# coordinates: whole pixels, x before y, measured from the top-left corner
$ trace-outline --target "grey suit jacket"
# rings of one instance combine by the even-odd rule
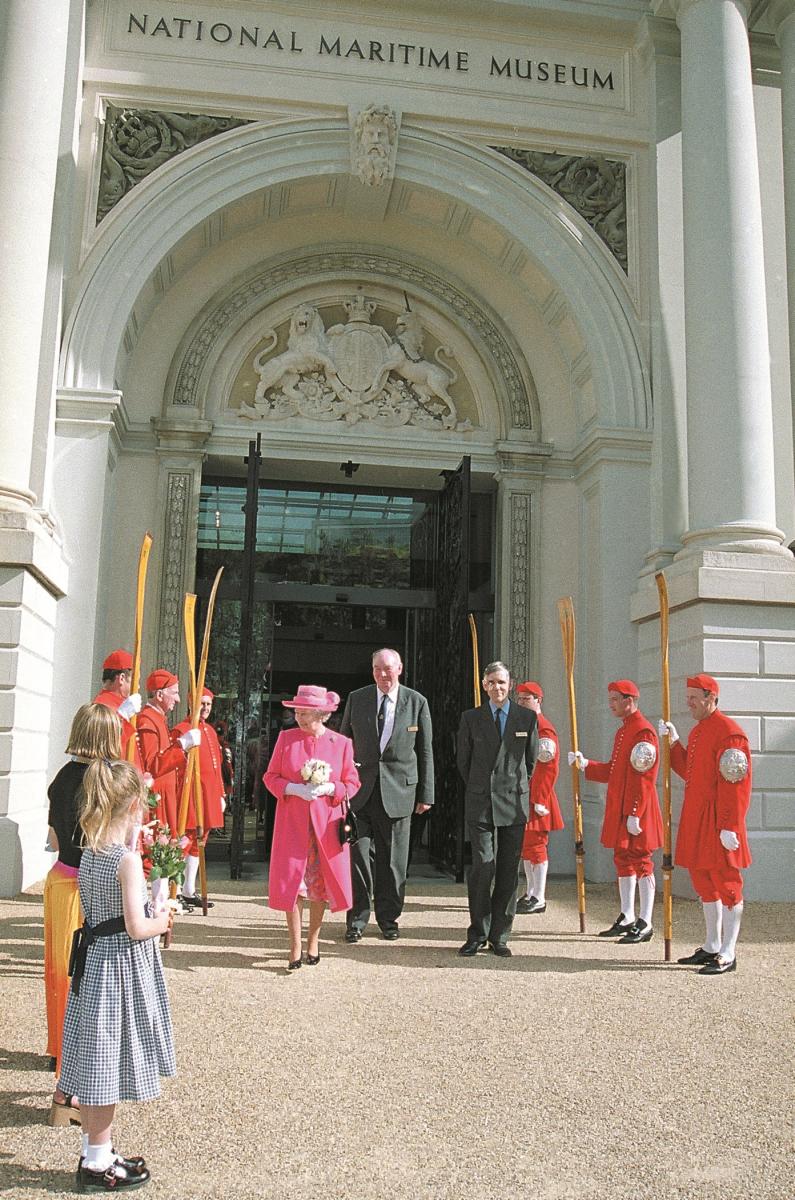
[[[470,822],[493,821],[495,828],[527,822],[529,811],[529,780],[537,755],[538,739],[536,713],[511,701],[501,741],[488,702],[463,713],[459,725],[457,748],[457,767],[465,785],[465,819]]]
[[[393,818],[409,816],[417,803],[432,805],[434,801],[434,783],[431,718],[427,701],[419,692],[399,685],[391,737],[381,754],[377,726],[377,688],[374,684],[349,693],[339,731],[353,739],[355,759],[361,782],[360,790],[350,800],[354,812],[367,804],[377,780],[386,813]]]

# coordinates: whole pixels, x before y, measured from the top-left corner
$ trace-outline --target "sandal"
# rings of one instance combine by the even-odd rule
[[[67,1127],[71,1125],[81,1126],[81,1116],[79,1106],[74,1103],[75,1099],[74,1095],[66,1095],[65,1101],[58,1101],[53,1097],[47,1120],[47,1124],[52,1127]]]

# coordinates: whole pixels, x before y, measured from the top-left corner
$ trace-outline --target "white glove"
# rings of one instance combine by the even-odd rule
[[[589,761],[579,750],[577,752],[569,751],[567,756],[569,766],[576,764],[579,771],[584,771],[588,765]]]
[[[312,789],[313,798],[328,796],[333,796],[335,793],[335,784],[331,782],[328,782],[323,784],[313,786]]]
[[[540,816],[544,816],[548,815],[550,810],[546,807],[542,805],[538,804],[534,804],[534,809],[536,814]]]
[[[728,851],[735,851],[739,849],[740,843],[736,833],[730,830],[721,830],[719,835],[721,843],[724,849]]]
[[[222,814],[226,813],[227,804],[226,797],[222,795],[221,800],[221,806]]]
[[[658,733],[661,739],[668,735],[670,746],[679,741],[679,736],[675,727],[671,721],[658,720]]]
[[[285,795],[293,795],[310,802],[314,799],[313,789],[310,785],[303,783],[299,783],[289,782],[285,789]]]
[[[140,712],[142,704],[142,699],[140,693],[132,693],[119,705],[118,712],[122,718],[129,720],[131,716],[136,715]]]
[[[634,815],[629,815],[626,822],[628,833],[633,836],[638,836],[641,832],[641,828],[639,818]]]
[[[183,749],[186,753],[190,749],[199,745],[201,741],[201,730],[197,729],[190,729],[180,736],[178,740]]]

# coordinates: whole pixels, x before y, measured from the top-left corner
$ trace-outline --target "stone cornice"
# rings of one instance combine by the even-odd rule
[[[776,39],[778,40],[783,24],[795,16],[795,0],[771,0],[767,9],[767,13],[769,20],[776,32]]]

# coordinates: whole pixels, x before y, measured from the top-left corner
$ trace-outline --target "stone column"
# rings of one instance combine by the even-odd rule
[[[784,535],[776,528],[772,405],[762,235],[761,205],[749,46],[746,22],[750,0],[673,0],[681,35],[682,101],[689,529],[683,538],[685,555],[707,550],[789,553],[782,546]]]
[[[795,0],[773,0],[768,13],[776,31],[776,38],[781,50],[781,80],[782,128],[785,205],[785,228],[787,263],[790,359],[790,378],[793,407],[793,435],[795,439]]]

